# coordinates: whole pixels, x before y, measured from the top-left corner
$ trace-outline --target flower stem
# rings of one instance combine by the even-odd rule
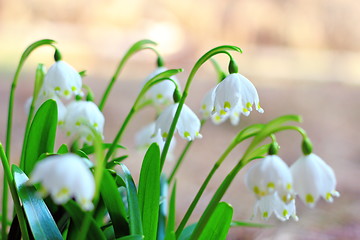
[[[15,210],[17,215],[20,227],[22,234],[22,238],[25,240],[29,239],[26,222],[23,210],[22,210],[20,202],[14,184],[14,179],[10,169],[9,162],[5,154],[2,144],[0,142],[0,156],[2,163],[4,171],[4,177],[6,177],[14,203]],[[2,239],[7,239],[6,228],[6,223],[7,217],[4,215],[2,215]],[[4,214],[4,210],[3,208],[3,212]],[[5,224],[4,222],[5,219]]]
[[[241,159],[238,163],[225,178],[220,186],[217,190],[204,212],[197,224],[190,238],[190,240],[194,240],[198,239],[207,222],[211,216],[215,209],[217,205],[220,201],[239,171],[245,166],[247,161],[241,161]]]
[[[8,160],[9,158],[10,160],[11,146],[12,123],[13,117],[13,113],[14,101],[15,91],[21,70],[25,62],[25,61],[32,51],[39,47],[43,45],[49,45],[53,47],[55,41],[48,39],[43,39],[32,44],[24,51],[21,57],[14,76],[10,91],[8,107],[7,129],[6,136],[6,141],[5,152]],[[3,182],[2,205],[2,209],[3,219],[7,220],[7,216],[8,210],[7,211],[8,199],[8,186],[6,182],[7,179],[4,175]],[[2,234],[6,233],[6,221],[2,220]]]
[[[241,52],[243,51],[239,48],[234,46],[224,45],[225,46],[220,46],[213,49],[212,49],[206,53],[196,62],[189,75],[186,84],[181,98],[178,104],[178,107],[175,114],[171,125],[169,130],[168,135],[163,148],[161,156],[161,170],[162,170],[170,145],[173,136],[175,131],[176,125],[180,116],[181,111],[186,99],[188,94],[189,88],[195,75],[200,67],[208,60],[213,56],[217,54],[223,53],[228,55],[231,60],[233,58],[232,57],[228,51],[234,51]]]
[[[149,49],[153,50],[158,56],[158,52],[155,49],[148,46],[150,44],[156,45],[156,43],[152,41],[148,40],[142,40],[137,42],[125,53],[125,54],[118,65],[115,72],[110,81],[100,101],[99,106],[100,111],[102,111],[104,107],[110,93],[117,79],[125,64],[131,56],[137,52],[142,50],[145,49]]]
[[[201,197],[212,177],[225,159],[228,155],[235,147],[238,143],[236,141],[232,141],[232,142],[214,165],[199,190],[191,204],[188,209],[186,213],[178,227],[176,231],[176,235],[178,238],[186,225],[192,213]]]

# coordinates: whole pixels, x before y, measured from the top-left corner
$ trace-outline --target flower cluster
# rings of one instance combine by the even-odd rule
[[[327,202],[332,202],[334,196],[339,196],[339,193],[335,190],[336,184],[336,179],[333,170],[320,158],[316,154],[311,153],[300,158],[289,168],[285,162],[278,155],[269,155],[262,159],[258,160],[250,167],[245,176],[245,181],[246,185],[255,195],[257,199],[254,209],[254,217],[260,212],[262,219],[268,219],[274,213],[278,219],[283,221],[287,220],[291,217],[297,221],[295,202],[295,196],[297,195],[310,207],[314,207],[321,195]]]
[[[56,101],[58,110],[58,124],[65,132],[67,136],[73,139],[79,139],[87,143],[92,143],[93,139],[93,134],[90,128],[93,128],[103,137],[104,117],[96,104],[90,101],[76,100],[72,100],[71,97],[81,96],[83,95],[82,88],[82,79],[79,73],[69,64],[62,60],[56,59],[56,62],[51,66],[46,74],[35,102],[34,103],[35,111],[47,100],[52,99]],[[33,98],[29,98],[25,106],[28,112]],[[71,102],[66,106],[61,98]]]

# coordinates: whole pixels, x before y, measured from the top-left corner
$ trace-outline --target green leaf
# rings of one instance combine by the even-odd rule
[[[160,151],[159,146],[154,142],[149,148],[146,153],[143,161],[140,174],[138,192],[139,206],[140,208],[143,226],[143,233],[145,238],[151,240],[155,240],[157,235],[157,229],[159,212],[160,196]]]
[[[75,226],[74,230],[77,231],[81,229],[83,222],[85,218],[85,214],[76,203],[72,200],[71,200],[66,203],[67,204],[62,204],[67,213],[69,214],[75,225]],[[91,218],[90,221],[90,226],[88,230],[89,230],[87,234],[87,239],[96,240],[106,240],[104,234],[96,223],[94,219],[92,218],[93,217],[87,216]]]
[[[81,149],[81,151],[88,155],[90,155],[94,153],[95,151],[95,149],[93,145],[89,146],[86,146]],[[110,143],[105,143],[103,144],[102,145],[103,149],[107,149],[111,147],[112,144]],[[126,148],[118,144],[115,147],[115,149],[119,148],[126,149]]]
[[[129,226],[127,220],[127,215],[124,204],[121,197],[114,179],[106,169],[104,172],[100,190],[102,198],[110,216],[114,230],[116,238],[128,235],[129,233]]]
[[[26,142],[23,161],[20,165],[24,171],[25,174],[29,175],[37,162],[40,155],[44,153],[50,153],[54,151],[54,146],[56,134],[58,112],[56,101],[49,99],[41,105],[34,117],[34,119],[30,127]]]
[[[249,227],[262,228],[266,228],[273,227],[272,225],[266,224],[257,223],[245,222],[236,221],[232,221],[231,223],[231,227]]]
[[[169,215],[166,230],[165,240],[176,240],[175,229],[176,208],[176,181],[175,181],[172,192],[170,200],[169,213]]]
[[[144,236],[140,235],[131,235],[129,236],[118,238],[118,240],[143,240],[144,238]]]
[[[51,214],[43,200],[37,195],[36,189],[32,186],[26,186],[26,182],[28,181],[28,178],[24,172],[19,168],[15,165],[13,165],[12,168],[15,183],[19,198],[22,202],[25,214],[32,232],[35,239],[62,239],[62,236]]]
[[[138,198],[137,194],[137,190],[134,182],[129,170],[128,169],[125,165],[121,163],[120,166],[122,169],[124,174],[124,178],[123,178],[126,185],[126,188],[128,204],[129,218],[130,234],[135,235],[143,235],[142,222],[141,214],[140,211]]]
[[[226,239],[227,234],[229,230],[232,218],[233,212],[233,208],[228,203],[224,202],[220,202],[217,206],[202,232],[199,238],[199,240],[222,240]]]
[[[192,234],[195,229],[196,225],[196,223],[192,224],[186,227],[181,233],[178,240],[186,240],[190,239],[190,238]]]
[[[125,156],[122,156],[115,158],[108,162],[107,161],[106,168],[109,169],[110,169],[114,167],[127,158],[128,158],[128,155],[123,155]]]

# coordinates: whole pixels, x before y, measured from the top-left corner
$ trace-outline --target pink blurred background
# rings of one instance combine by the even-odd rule
[[[245,1],[227,0],[195,1],[185,0],[181,1],[161,0],[152,1],[138,0],[130,1],[120,0],[88,1],[52,0],[0,0],[0,100],[1,118],[0,141],[5,141],[8,90],[22,51],[31,43],[42,38],[48,38],[56,40],[65,60],[70,63],[78,70],[87,70],[88,75],[83,81],[95,90],[98,101],[124,52],[136,41],[147,38],[157,42],[159,51],[163,54],[168,68],[184,68],[184,72],[178,76],[183,87],[191,68],[198,58],[210,48],[224,44],[236,45],[244,50],[244,54],[234,54],[241,73],[249,78],[257,87],[265,114],[254,113],[242,120],[239,126],[232,126],[228,123],[218,126],[207,123],[202,132],[204,139],[195,142],[178,174],[178,220],[180,220],[205,176],[237,131],[251,123],[265,122],[284,114],[300,114],[305,121],[300,125],[305,128],[314,143],[314,151],[333,167],[337,175],[341,197],[331,204],[320,201],[315,209],[308,209],[298,200],[299,222],[287,222],[269,221],[276,226],[270,229],[235,228],[230,231],[229,239],[360,239],[360,190],[358,185],[360,144],[358,138],[360,115],[359,104],[360,62],[360,2],[355,0],[261,0]],[[124,69],[105,108],[106,121],[105,140],[112,140],[138,92],[143,79],[154,69],[156,60],[153,53],[145,51],[135,55]],[[30,95],[36,64],[40,62],[51,66],[53,49],[44,47],[33,54],[25,65],[17,90],[14,122],[12,162],[17,162],[26,116],[23,105]],[[243,184],[243,173],[240,173],[223,199],[235,207],[234,220],[249,221],[255,199]],[[147,109],[136,115],[124,137],[123,144],[129,149],[123,152],[132,156],[125,161],[136,178],[142,154],[135,151],[133,136],[136,131],[154,118],[154,110]],[[215,83],[216,76],[210,64],[205,64],[195,78],[187,103],[195,110],[199,109],[202,97]],[[230,155],[212,181],[192,219],[195,221],[226,174],[241,156],[244,146],[238,148]],[[281,148],[279,155],[290,165],[300,156],[300,137],[293,132],[278,135]],[[222,55],[216,58],[226,70],[228,60]],[[178,138],[177,154],[181,151],[184,141]],[[170,171],[174,162],[166,162],[166,171]]]

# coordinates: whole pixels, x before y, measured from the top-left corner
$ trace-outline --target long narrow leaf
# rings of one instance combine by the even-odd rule
[[[159,214],[160,194],[160,151],[159,146],[154,142],[149,148],[146,153],[142,164],[139,181],[138,194],[139,204],[142,220],[144,237],[149,240],[155,240],[157,235],[158,218]]]
[[[248,222],[232,221],[231,223],[231,227],[246,227],[263,228],[269,228],[274,226],[267,224],[256,223]]]
[[[233,209],[228,203],[224,202],[220,202],[217,206],[202,232],[199,238],[199,240],[222,240],[226,239],[227,234],[231,225],[231,222],[233,213]]]
[[[56,134],[57,122],[58,114],[57,105],[55,101],[50,99],[43,103],[35,115],[27,136],[25,148],[23,162],[19,164],[23,170],[25,174],[29,175],[38,160],[39,156],[44,153],[53,152]]]
[[[12,169],[15,183],[19,198],[22,202],[25,214],[29,224],[31,230],[35,239],[57,239],[61,240],[62,236],[51,214],[43,200],[36,194],[36,189],[31,186],[26,186],[26,182],[28,181],[28,177],[26,175],[21,169],[14,165],[13,164]]]
[[[129,236],[118,238],[118,240],[143,240],[144,238],[144,236],[142,235],[131,235]]]
[[[141,216],[138,199],[137,192],[137,190],[134,182],[129,170],[128,169],[124,164],[120,164],[121,167],[124,173],[124,181],[126,185],[127,198],[128,202],[129,220],[130,234],[135,235],[143,235],[142,223]]]
[[[114,179],[109,172],[105,169],[103,176],[101,187],[100,192],[101,190],[101,195],[110,216],[114,230],[116,238],[128,235],[129,233],[129,229],[125,207],[119,192]]]

